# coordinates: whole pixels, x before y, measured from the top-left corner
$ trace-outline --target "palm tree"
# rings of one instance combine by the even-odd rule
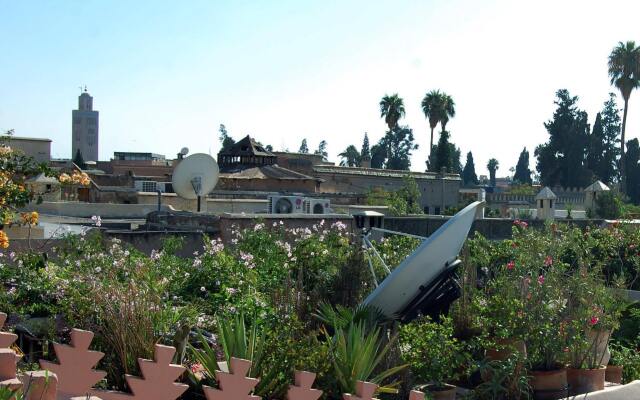
[[[625,132],[629,98],[632,91],[640,87],[640,47],[636,46],[635,41],[627,41],[626,43],[620,42],[612,51],[609,57],[608,63],[609,75],[611,79],[611,84],[616,86],[621,93],[624,100],[624,107],[621,136],[621,157],[620,170],[622,190],[626,192],[625,159]]]
[[[354,145],[349,145],[343,152],[338,155],[342,159],[340,163],[341,166],[357,167],[360,163],[361,157],[360,153]]]
[[[497,186],[496,185],[496,172],[499,167],[499,161],[494,158],[492,158],[488,161],[487,168],[489,170],[490,176],[490,185],[493,187]]]
[[[387,124],[390,130],[394,130],[397,126],[398,120],[405,115],[405,110],[404,106],[403,99],[399,97],[397,93],[390,96],[386,94],[379,103],[380,107],[381,117],[384,117]]]
[[[455,117],[455,103],[451,96],[443,92],[443,99],[441,115],[441,126],[443,131],[446,130],[446,124],[448,123],[449,119]]]
[[[423,112],[429,123],[431,131],[430,136],[430,152],[433,147],[433,136],[434,130],[441,118],[441,113],[443,98],[442,93],[438,90],[432,90],[425,95],[421,103]]]
[[[428,119],[431,130],[430,141],[430,149],[433,149],[433,132],[439,121],[444,131],[449,118],[453,118],[455,115],[455,104],[451,96],[438,90],[432,90],[426,94],[422,101],[421,105],[426,118]]]

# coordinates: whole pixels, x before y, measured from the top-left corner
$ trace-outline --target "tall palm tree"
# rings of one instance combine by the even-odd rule
[[[625,43],[621,42],[614,48],[609,56],[608,65],[608,72],[611,79],[611,84],[616,86],[619,90],[624,100],[624,107],[621,136],[621,155],[620,170],[622,190],[626,192],[625,159],[625,138],[626,122],[628,110],[628,103],[631,92],[640,87],[640,49],[633,40]]]
[[[443,97],[441,121],[441,126],[443,131],[446,130],[446,124],[448,123],[449,119],[455,117],[455,103],[451,96],[443,92]]]
[[[421,104],[423,112],[425,116],[429,122],[431,132],[430,133],[430,152],[433,147],[433,136],[434,130],[441,118],[441,114],[442,107],[443,97],[442,93],[438,90],[432,90],[425,95],[423,99]]]
[[[449,94],[447,94],[438,90],[432,90],[426,94],[422,101],[421,105],[426,118],[428,119],[431,130],[430,141],[430,149],[433,149],[433,132],[439,121],[443,130],[445,130],[449,118],[453,118],[455,115],[455,103]]]
[[[490,185],[495,188],[496,182],[496,172],[499,167],[499,161],[494,158],[492,158],[488,161],[487,168],[489,170],[490,176]]]
[[[390,96],[386,94],[382,99],[379,104],[380,107],[381,117],[384,117],[387,124],[390,130],[394,130],[397,126],[398,120],[405,115],[405,110],[404,106],[403,99],[399,97],[397,93]]]

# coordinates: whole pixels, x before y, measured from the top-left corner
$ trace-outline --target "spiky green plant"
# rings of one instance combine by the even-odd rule
[[[330,354],[336,379],[343,393],[355,393],[356,381],[368,381],[379,385],[378,392],[385,393],[398,393],[397,387],[399,382],[384,383],[389,378],[406,368],[406,364],[393,367],[374,375],[374,373],[385,358],[396,341],[397,337],[393,336],[388,342],[384,343],[380,328],[368,329],[363,322],[349,324],[346,328],[338,328],[333,336],[328,339],[331,340]]]

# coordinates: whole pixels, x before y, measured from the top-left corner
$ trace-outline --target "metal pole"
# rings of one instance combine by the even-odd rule
[[[201,196],[198,195],[197,198],[197,212],[199,213],[201,210]]]
[[[161,211],[161,207],[162,197],[161,199],[162,192],[160,190],[156,190],[158,196],[157,199],[157,211],[159,212]]]

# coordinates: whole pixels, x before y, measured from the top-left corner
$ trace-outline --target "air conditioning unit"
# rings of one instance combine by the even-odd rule
[[[330,200],[328,199],[309,198],[305,198],[304,203],[304,212],[307,214],[327,214],[332,212],[330,205]]]
[[[272,196],[269,196],[269,205],[268,209],[270,214],[290,214],[303,213],[304,211],[303,207],[305,198],[300,196],[281,196],[276,195]]]

